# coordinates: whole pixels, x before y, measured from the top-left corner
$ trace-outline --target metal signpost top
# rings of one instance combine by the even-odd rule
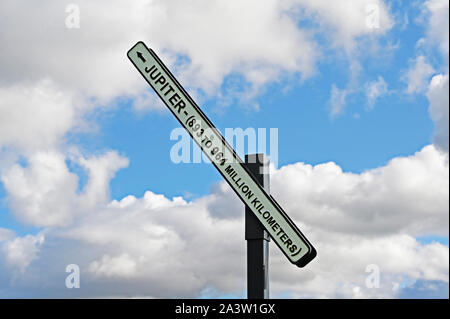
[[[316,255],[316,251],[313,247],[275,200],[260,185],[244,166],[243,162],[197,105],[153,51],[142,42],[139,42],[128,51],[128,57],[141,74],[155,91],[202,150],[232,188],[238,196],[255,215],[290,262],[300,267],[306,266]]]

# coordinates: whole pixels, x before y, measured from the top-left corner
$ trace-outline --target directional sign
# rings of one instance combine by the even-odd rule
[[[270,194],[265,191],[245,167],[243,162],[197,105],[153,51],[142,42],[139,42],[128,51],[128,57],[141,74],[154,90],[210,160],[239,197],[254,213],[275,242],[290,261],[299,267],[303,267],[316,256],[316,250],[309,242]]]

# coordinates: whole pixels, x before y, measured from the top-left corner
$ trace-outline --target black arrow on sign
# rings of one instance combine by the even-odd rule
[[[144,63],[147,61],[145,59],[141,52],[137,51],[137,55],[140,60]]]

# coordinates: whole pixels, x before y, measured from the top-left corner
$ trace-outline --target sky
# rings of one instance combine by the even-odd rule
[[[154,50],[242,158],[249,153],[264,152],[270,157],[270,192],[316,248],[319,255],[303,269],[292,265],[272,242],[270,249],[270,296],[278,298],[449,298],[449,9],[448,0],[411,1],[351,0],[331,2],[323,0],[211,1],[152,0],[120,1],[41,1],[7,0],[0,2],[0,254],[0,298],[136,298],[246,298],[246,245],[244,235],[244,206],[211,164],[204,161],[179,124],[129,61],[125,53],[139,40]],[[67,285],[67,278],[79,278],[79,286]]]

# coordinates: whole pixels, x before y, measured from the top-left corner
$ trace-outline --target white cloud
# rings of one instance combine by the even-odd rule
[[[396,284],[404,282],[405,278],[412,280],[419,278],[434,280],[441,280],[448,283],[448,247],[437,243],[426,245],[421,245],[413,238],[407,235],[393,235],[384,237],[370,238],[351,235],[336,235],[323,233],[324,237],[315,241],[318,254],[316,261],[307,268],[300,270],[288,266],[275,249],[272,249],[271,274],[271,291],[279,293],[290,291],[291,298],[392,298],[396,296],[397,291],[393,290]],[[367,265],[375,265],[379,267],[381,277],[379,288],[367,288],[366,279],[369,274],[366,270]]]
[[[0,249],[3,257],[7,266],[12,267],[14,271],[18,271],[23,273],[33,260],[37,259],[40,247],[44,242],[44,235],[39,234],[35,236],[31,235],[27,235],[23,237],[17,237],[1,244]]]
[[[378,98],[388,93],[388,86],[383,77],[379,75],[376,81],[372,81],[366,84],[366,94],[368,101],[368,105],[371,110],[373,108],[375,103]]]
[[[297,73],[306,78],[315,72],[315,64],[321,50],[312,37],[311,30],[298,27],[298,22],[311,18],[321,26],[313,31],[331,34],[337,47],[352,48],[356,40],[364,36],[370,37],[375,34],[384,34],[393,24],[388,8],[383,1],[348,1],[334,5],[326,1],[268,1],[246,0],[239,3],[221,0],[206,3],[198,0],[187,2],[178,0],[164,1],[135,1],[131,4],[120,1],[91,1],[81,0],[76,3],[80,10],[80,29],[67,29],[64,23],[67,16],[65,4],[49,0],[35,4],[24,1],[2,1],[0,13],[4,32],[0,36],[0,43],[4,44],[0,54],[1,80],[7,83],[21,82],[25,79],[36,82],[46,76],[65,87],[105,100],[122,95],[138,96],[147,87],[131,66],[125,55],[127,50],[138,40],[144,40],[161,55],[176,70],[184,83],[193,88],[200,88],[208,94],[216,94],[225,77],[234,71],[240,73],[255,87],[278,80],[285,73]],[[367,20],[372,13],[366,11],[368,4],[376,5],[379,16],[379,28],[368,27]],[[186,63],[177,62],[177,55],[184,55]]]
[[[81,15],[81,29],[65,29],[65,4],[44,0],[37,4],[17,0],[0,2],[0,17],[2,24],[0,62],[0,146],[20,148],[25,154],[27,165],[16,164],[2,171],[1,177],[12,211],[23,221],[34,226],[47,227],[44,234],[16,237],[8,230],[0,229],[0,257],[7,269],[0,279],[8,278],[10,269],[22,279],[7,289],[27,291],[32,277],[35,290],[55,296],[64,289],[61,277],[66,265],[76,262],[82,270],[82,296],[141,295],[158,297],[197,296],[208,289],[240,295],[245,288],[245,252],[243,206],[224,183],[217,184],[208,195],[190,202],[178,197],[170,199],[149,191],[141,198],[131,196],[109,202],[109,183],[116,171],[128,165],[128,160],[114,152],[88,157],[76,154],[69,157],[57,150],[67,132],[82,124],[80,120],[86,111],[120,96],[133,96],[139,109],[159,108],[148,101],[147,86],[126,58],[126,52],[137,40],[143,40],[158,52],[185,85],[210,95],[220,95],[221,86],[228,75],[239,72],[249,84],[251,97],[264,85],[293,74],[305,79],[314,73],[322,49],[312,37],[317,31],[333,39],[333,48],[342,49],[348,54],[353,75],[362,68],[353,55],[358,40],[386,33],[393,26],[388,7],[381,1],[349,1],[332,4],[328,1],[242,1],[238,4],[228,1],[135,1],[131,4],[120,1],[78,1]],[[319,297],[392,296],[405,275],[414,279],[448,281],[448,247],[435,243],[425,245],[418,242],[416,236],[433,234],[448,236],[448,155],[429,145],[412,157],[394,159],[384,167],[359,174],[344,173],[334,162],[313,166],[300,163],[286,166],[274,172],[271,188],[275,196],[318,249],[320,255],[307,268],[300,270],[289,264],[273,244],[271,251],[271,288],[275,297],[285,291],[294,296]],[[430,112],[439,126],[445,116],[443,94],[448,79],[435,77],[429,86]],[[413,92],[424,90],[432,69],[419,55],[409,82]],[[373,263],[379,265],[383,274],[382,290],[369,290],[364,287],[366,266]],[[333,83],[330,102],[333,116],[345,110],[346,98],[353,88],[340,89]],[[69,159],[88,171],[88,182],[82,190],[78,189],[78,177],[66,166]],[[380,29],[367,26],[368,3],[379,5]],[[385,90],[379,78],[367,97],[375,99]],[[304,28],[297,25],[311,16],[319,27]]]
[[[74,100],[74,94],[69,91],[60,89],[53,81],[48,79],[40,81],[36,84],[17,84],[4,87],[0,86],[0,147],[5,146],[13,147],[22,150],[33,150],[55,146],[65,134],[70,129],[76,125],[77,109]]]
[[[0,242],[3,241],[10,239],[16,236],[14,235],[16,234],[12,230],[0,227]]]
[[[382,35],[392,28],[394,22],[389,11],[389,8],[384,1],[376,0],[347,0],[336,3],[332,3],[326,0],[293,0],[292,2],[297,4],[308,13],[316,16],[315,21],[321,25],[325,29],[332,42],[337,46],[342,47],[348,52],[355,50],[356,41],[364,36]]]
[[[427,96],[430,104],[429,111],[431,117],[435,124],[434,143],[440,148],[448,152],[449,148],[449,74],[440,74],[433,77],[428,87]]]
[[[63,87],[79,91],[91,96],[107,99],[133,90],[133,86],[140,83],[133,80],[133,73],[129,72],[129,65],[126,60],[126,52],[134,40],[143,36],[144,29],[138,25],[145,19],[141,9],[145,1],[136,2],[132,7],[120,1],[101,2],[77,1],[80,11],[81,28],[77,29],[68,29],[65,25],[67,3],[45,0],[38,3],[30,3],[26,1],[2,1],[0,8],[3,31],[0,40],[4,49],[0,55],[0,64],[3,71],[1,77],[3,83],[30,81],[38,81],[44,78],[50,78]],[[104,14],[106,9],[109,14]]]
[[[30,156],[27,167],[16,164],[10,168],[1,175],[1,180],[8,194],[8,199],[10,206],[18,218],[25,223],[37,226],[48,226],[68,224],[71,220],[71,214],[76,202],[75,196],[78,180],[77,176],[69,171],[66,165],[64,156],[56,152],[50,152],[41,151]]]
[[[340,114],[344,111],[346,104],[346,98],[349,92],[349,90],[345,89],[340,89],[334,84],[332,84],[332,85],[329,102],[331,107],[330,114],[333,118],[334,117]]]
[[[426,36],[417,41],[417,47],[428,52],[429,56],[421,54],[414,59],[412,65],[406,73],[404,77],[408,84],[406,91],[408,93],[421,93],[427,96],[429,103],[429,113],[434,123],[435,128],[433,140],[436,146],[448,153],[448,141],[449,137],[448,116],[449,101],[448,82],[449,26],[449,2],[445,0],[429,0],[424,3],[422,7],[423,11],[422,19],[426,29]],[[430,54],[430,49],[434,49],[437,45],[442,55],[443,61],[437,65],[431,65],[427,60],[436,61],[436,57]]]
[[[427,36],[432,43],[437,44],[440,50],[444,57],[446,56],[448,61],[449,49],[449,1],[445,0],[430,0],[426,1],[424,5],[429,14]]]
[[[92,273],[97,276],[101,276],[112,277],[116,276],[119,277],[127,277],[131,276],[136,275],[136,262],[127,254],[125,253],[119,256],[111,257],[108,255],[104,255],[100,261],[93,261],[89,266],[88,271]]]
[[[109,103],[118,97],[132,97],[138,110],[161,109],[161,102],[148,94],[148,87],[126,58],[126,52],[137,40],[143,40],[157,52],[193,94],[221,97],[228,92],[221,87],[228,75],[242,75],[246,83],[230,98],[244,101],[246,105],[258,106],[251,101],[264,85],[288,77],[297,81],[313,75],[323,48],[314,39],[314,33],[333,34],[334,47],[349,50],[359,38],[385,33],[392,25],[388,7],[381,1],[369,2],[378,6],[380,17],[380,28],[367,28],[367,2],[353,1],[331,5],[325,1],[266,1],[248,0],[237,3],[224,0],[205,3],[198,0],[187,2],[178,0],[164,1],[136,0],[131,4],[120,1],[93,1],[82,0],[75,2],[80,10],[80,28],[70,29],[65,26],[67,4],[49,0],[33,3],[23,0],[8,0],[0,2],[0,19],[2,23],[0,62],[0,147],[18,148],[25,152],[56,146],[61,143],[68,132],[87,125],[83,120],[88,111]],[[299,22],[310,18],[319,26],[311,28],[299,27]],[[352,60],[352,67],[359,64]],[[107,7],[108,14],[103,14]]]
[[[317,248],[319,257],[301,271],[287,261],[272,243],[270,270],[272,297],[285,293],[297,297],[392,297],[402,289],[394,289],[407,278],[414,280],[436,280],[448,283],[448,247],[437,243],[421,244],[414,237],[430,234],[448,236],[448,155],[429,145],[413,156],[394,159],[384,167],[357,174],[345,173],[336,164],[327,163],[314,166],[298,163],[286,166],[274,171],[271,180],[271,189],[274,196]],[[73,223],[64,227],[47,230],[46,239],[47,245],[41,247],[41,258],[36,260],[36,269],[52,269],[45,278],[35,279],[34,286],[54,287],[53,293],[58,294],[59,270],[52,265],[62,265],[76,262],[80,266],[83,285],[81,296],[111,296],[112,291],[116,296],[195,297],[211,289],[219,293],[230,293],[240,296],[245,290],[245,268],[244,207],[223,181],[222,186],[213,188],[211,194],[189,202],[177,196],[172,199],[148,191],[141,199],[131,196],[92,208],[91,213],[77,215]],[[382,276],[380,289],[370,289],[365,286],[367,264],[379,265]],[[35,272],[30,265],[30,270],[22,274],[19,289],[27,286],[27,278]],[[227,198],[228,215],[216,208],[224,205],[222,198]],[[100,165],[110,166],[109,161],[93,161]]]
[[[392,234],[403,232],[416,236],[428,234],[448,235],[448,196],[449,188],[448,155],[439,151],[434,146],[429,145],[413,156],[393,158],[386,166],[366,171],[360,174],[346,173],[338,166],[331,162],[313,166],[301,163],[285,166],[275,172],[271,183],[274,195],[286,210],[311,227],[346,234],[373,236]]]
[[[65,157],[62,153],[55,151],[39,151],[27,157],[28,163],[25,167],[16,164],[6,170],[1,176],[7,194],[7,200],[14,213],[21,221],[34,226],[61,226],[69,224],[77,214],[92,208],[100,204],[104,205],[109,198],[109,181],[114,177],[115,171],[128,165],[128,160],[120,156],[115,152],[108,152],[102,156],[86,158],[81,157],[76,160],[88,171],[89,179],[81,194],[77,194],[78,184],[78,176],[68,170]]]
[[[444,59],[444,63],[443,67],[446,71],[446,73],[435,75],[429,83],[426,94],[430,103],[429,110],[430,115],[435,124],[434,143],[442,149],[448,152],[449,138],[448,114],[449,110],[448,66],[449,46],[449,2],[445,0],[428,0],[424,6],[429,15],[427,29],[427,37],[426,41],[430,44],[438,46]]]
[[[412,60],[412,65],[405,75],[404,78],[407,83],[407,87],[406,92],[410,94],[413,93],[424,93],[427,87],[427,84],[431,76],[435,71],[433,67],[426,61],[426,56],[421,55]]]
[[[163,46],[174,52],[185,54],[191,59],[190,64],[183,72],[183,80],[210,93],[216,90],[226,75],[233,71],[240,72],[250,82],[258,86],[267,82],[276,81],[282,71],[299,72],[306,76],[310,75],[314,70],[315,59],[317,55],[316,47],[307,34],[297,27],[296,20],[282,11],[281,3],[272,0],[263,2],[251,0],[237,3],[226,1],[219,1],[211,2],[206,5],[201,1],[193,1],[188,5],[183,1],[158,2],[158,6],[166,14],[155,17],[153,25],[166,31],[161,39]],[[182,27],[188,24],[189,28]]]
[[[233,71],[241,72],[252,83],[257,85],[276,80],[281,71],[298,72],[308,77],[314,70],[316,54],[315,45],[308,35],[297,27],[296,20],[285,14],[277,1],[242,1],[238,4],[227,1],[210,2],[207,6],[203,1],[134,1],[131,5],[122,1],[81,1],[76,2],[80,9],[80,29],[67,29],[64,24],[66,16],[65,4],[54,1],[43,1],[38,5],[23,1],[3,1],[0,10],[5,32],[0,37],[0,42],[4,44],[0,59],[3,81],[21,81],[25,78],[38,80],[45,75],[66,87],[73,88],[92,96],[107,100],[125,94],[136,95],[147,87],[126,57],[127,50],[139,40],[143,40],[158,52],[168,64],[175,67],[181,75],[182,80],[191,87],[200,88],[209,94],[215,93],[226,75]],[[190,62],[179,65],[175,59],[178,54],[187,56]],[[101,14],[107,8],[108,14]]]
[[[117,171],[128,166],[129,162],[127,158],[118,155],[116,151],[111,151],[99,157],[94,156],[86,159],[82,157],[78,159],[81,166],[88,172],[89,178],[87,185],[84,187],[82,195],[80,199],[83,203],[89,207],[92,207],[98,204],[103,204],[109,200],[109,183]]]

